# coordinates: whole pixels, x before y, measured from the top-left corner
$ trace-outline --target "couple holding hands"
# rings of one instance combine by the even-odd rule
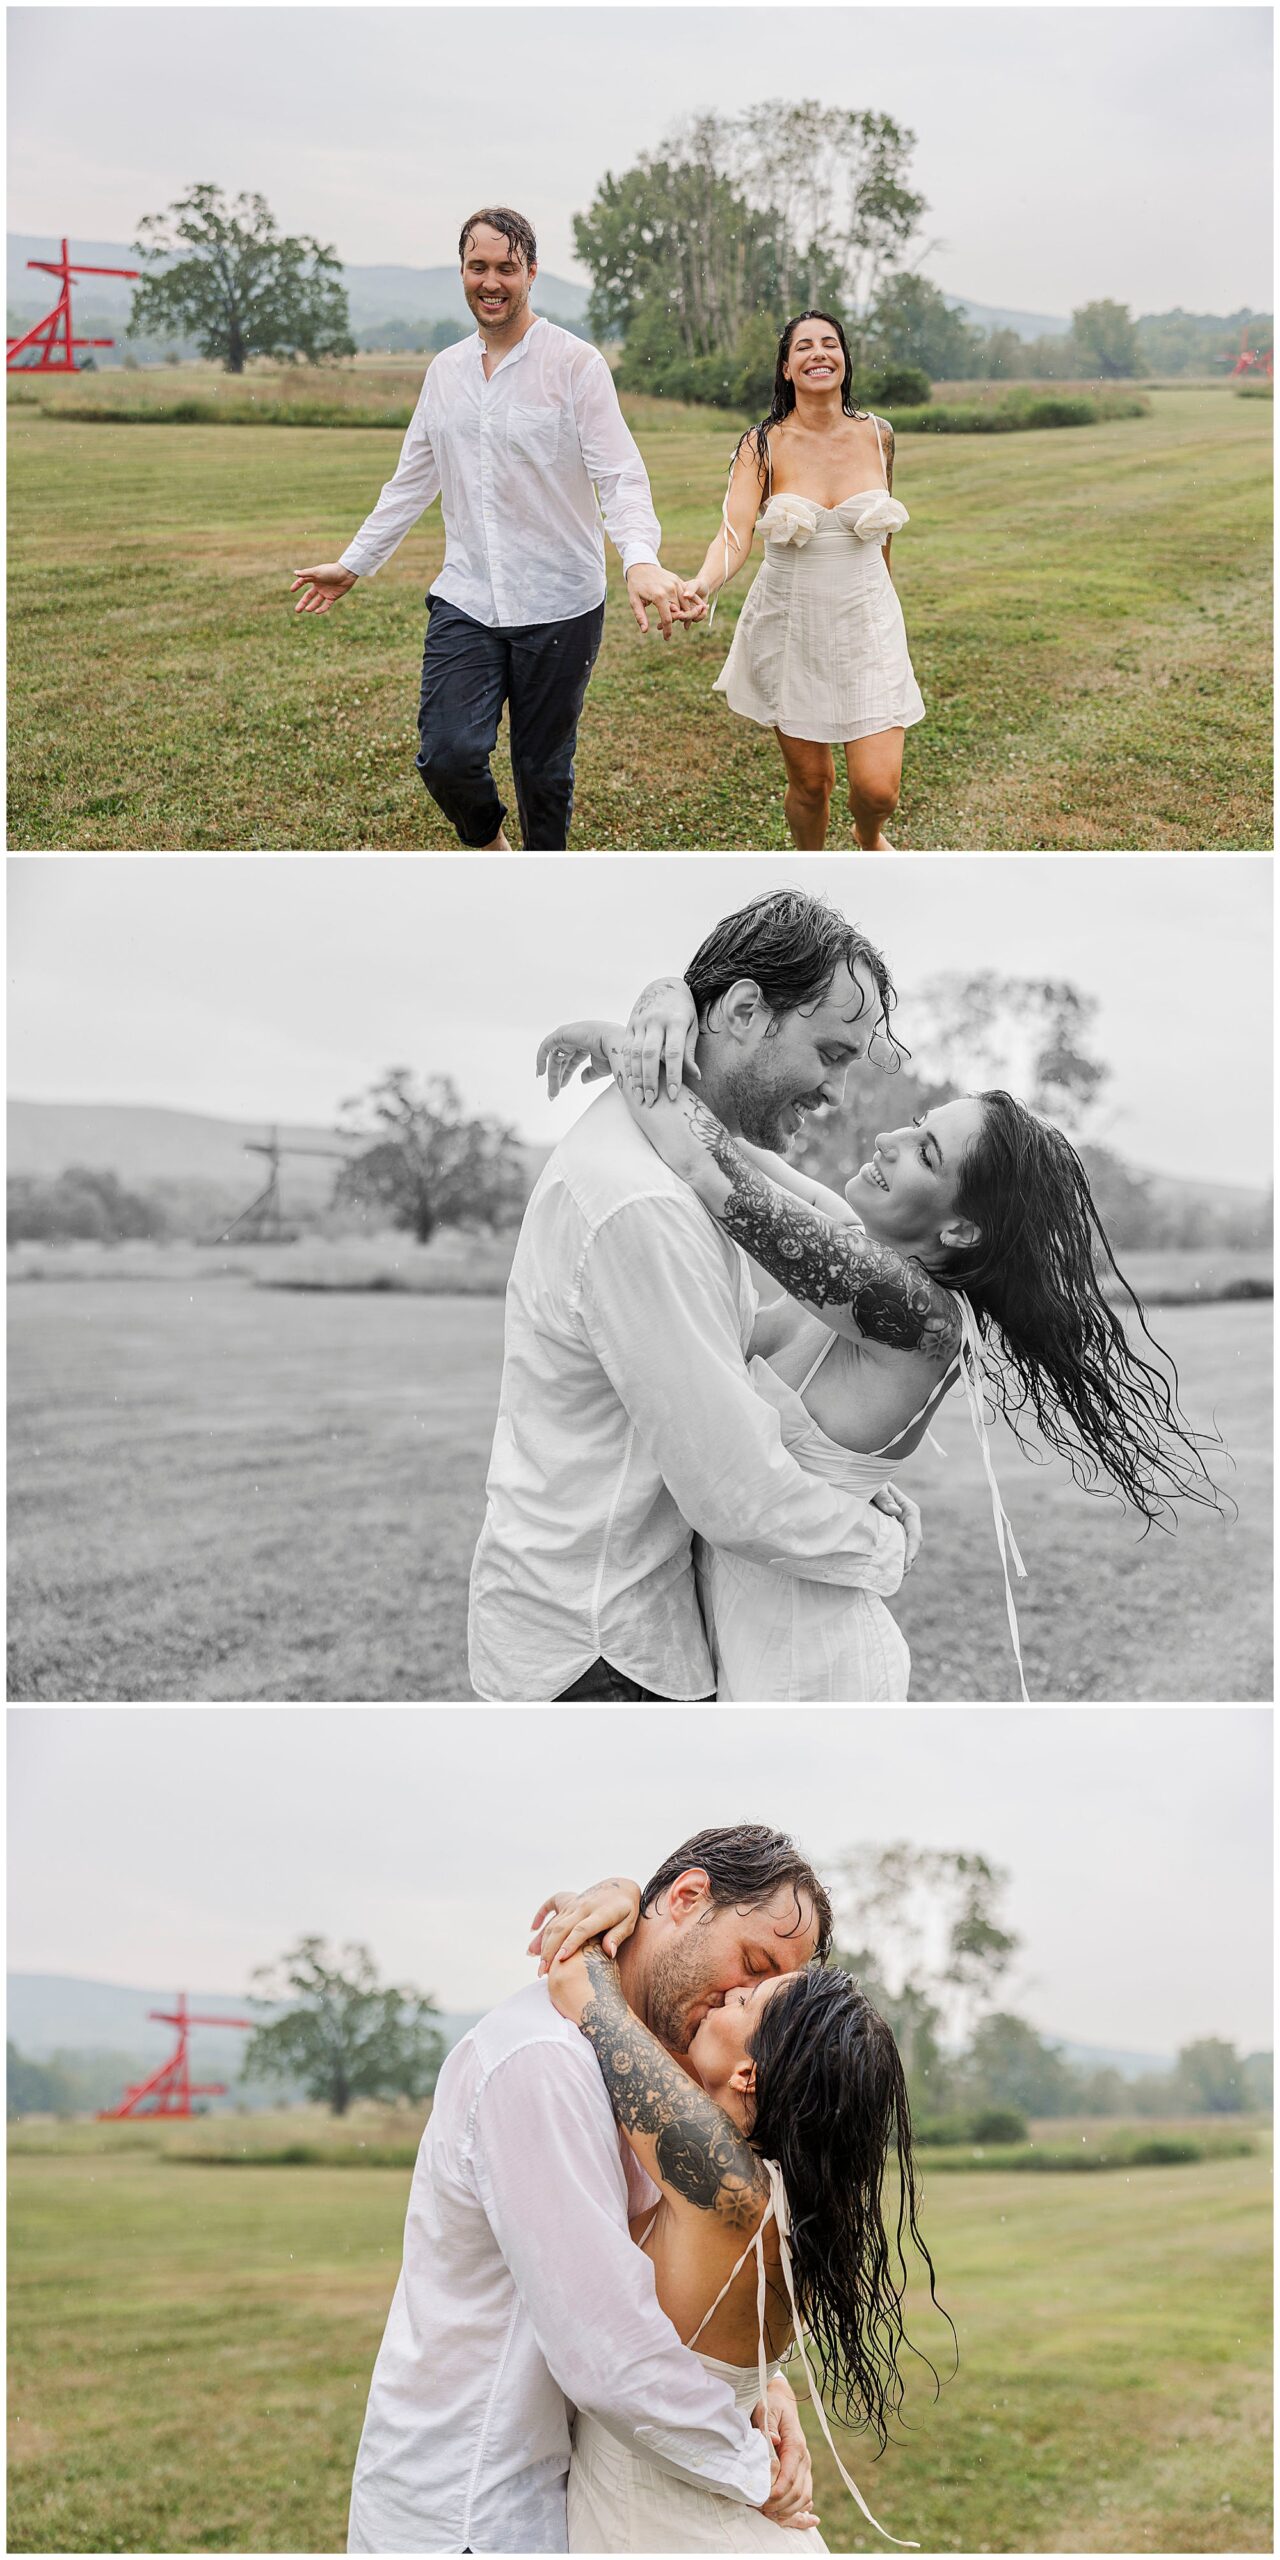
[[[835,779],[834,746],[843,748],[854,829],[864,851],[891,851],[883,830],[898,804],[905,730],[925,717],[890,568],[891,538],[909,519],[893,493],[893,429],[854,404],[851,355],[838,317],[810,310],[789,319],[781,334],[770,410],[736,445],[719,525],[696,577],[685,581],[659,564],[661,534],[642,457],[621,413],[611,371],[599,351],[530,309],[538,252],[530,223],[508,207],[485,207],[463,225],[459,245],[462,287],[478,329],[431,362],[395,473],[342,558],[296,573],[297,612],[322,613],[381,567],[437,495],[442,500],[446,558],[429,594],[419,711],[418,772],[465,848],[507,851],[506,811],[489,768],[505,703],[520,831],[526,850],[564,850],[572,816],[576,732],[604,629],[604,524],[619,553],[639,630],[712,620],[718,591],[747,563],[758,530],[765,552],[714,687],[738,716],[775,733],[785,770],[785,817],[797,849],[823,849]]]

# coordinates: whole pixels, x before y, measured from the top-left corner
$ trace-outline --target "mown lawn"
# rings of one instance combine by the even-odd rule
[[[17,2150],[9,2163],[10,2547],[11,2551],[338,2550],[370,2371],[398,2269],[408,2170],[198,2165],[89,2143]],[[924,2223],[960,2342],[960,2367],[935,2404],[918,2376],[909,2396],[910,2432],[877,2463],[854,2440],[845,2459],[887,2529],[934,2551],[1264,2551],[1269,2549],[1269,2181],[1264,2151],[1249,2158],[1099,2176],[955,2174],[928,2183]],[[824,2537],[836,2552],[873,2547],[813,2431]],[[919,2341],[948,2372],[946,2333],[935,2318],[916,2322]]]
[[[443,555],[439,512],[427,516],[380,577],[327,618],[295,620],[287,591],[292,569],[340,552],[396,462],[399,434],[376,429],[80,424],[10,408],[10,841],[22,848],[444,848],[454,843],[412,770],[423,594]],[[995,436],[902,436],[896,485],[913,521],[895,547],[895,569],[930,718],[910,736],[897,842],[912,848],[1263,848],[1270,844],[1270,404],[1202,385],[1152,391],[1150,417],[1090,427]],[[642,643],[625,606],[612,553],[610,614],[581,732],[575,842],[580,848],[777,848],[785,845],[774,741],[731,715],[711,690],[746,584],[731,588],[712,630]],[[714,528],[736,421],[644,400],[633,405],[673,567],[694,569]],[[853,845],[847,812],[832,826],[832,848]]]
[[[9,1696],[18,1699],[466,1699],[465,1590],[480,1517],[501,1363],[502,1299],[291,1293],[226,1280],[30,1280],[10,1290]],[[1113,1505],[1079,1493],[1064,1466],[1026,1464],[1001,1430],[994,1445],[1002,1492],[1030,1573],[1017,1598],[1032,1699],[1244,1700],[1271,1697],[1269,1303],[1155,1310],[1152,1329],[1178,1361],[1186,1410],[1203,1428],[1216,1419],[1235,1465],[1223,1473],[1239,1518],[1189,1511],[1175,1537],[1139,1534]],[[1001,1700],[1017,1696],[988,1498],[966,1415],[951,1398],[937,1427],[945,1458],[925,1444],[905,1480],[924,1506],[926,1546],[895,1607],[913,1652],[912,1698]]]

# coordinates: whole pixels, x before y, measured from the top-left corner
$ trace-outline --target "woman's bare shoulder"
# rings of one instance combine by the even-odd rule
[[[804,1394],[805,1407],[827,1437],[854,1454],[869,1454],[891,1447],[900,1437],[905,1441],[901,1455],[910,1455],[924,1434],[928,1415],[943,1399],[947,1368],[918,1348],[899,1347],[841,1333]]]

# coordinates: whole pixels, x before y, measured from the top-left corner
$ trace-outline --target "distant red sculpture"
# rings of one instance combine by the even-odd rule
[[[189,2077],[189,2030],[195,2025],[252,2029],[258,2022],[241,2018],[201,2016],[188,2012],[186,1993],[178,1994],[176,2012],[148,2012],[151,2017],[178,2029],[178,2046],[167,2062],[142,2083],[128,2090],[117,2108],[98,2111],[98,2121],[118,2120],[136,2116],[190,2118],[193,2114],[192,2097],[227,2094],[227,2084],[196,2084]]]
[[[69,261],[67,238],[62,237],[60,261],[28,260],[29,267],[50,273],[61,279],[61,292],[53,308],[21,337],[7,339],[7,371],[12,372],[77,372],[75,348],[112,347],[115,339],[76,337],[73,331],[71,301],[71,279],[73,275],[106,275],[136,279],[142,271],[77,264]],[[36,362],[17,364],[14,359],[33,349],[38,350]]]
[[[1269,380],[1273,378],[1273,358],[1271,348],[1260,353],[1248,347],[1248,328],[1242,332],[1240,349],[1235,362],[1231,369],[1231,378],[1252,373],[1261,373]]]

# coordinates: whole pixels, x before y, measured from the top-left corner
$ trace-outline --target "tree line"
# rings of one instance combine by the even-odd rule
[[[1096,1048],[1097,1002],[1070,982],[986,971],[940,973],[913,1000],[911,1029],[918,1048],[891,1077],[853,1078],[844,1105],[807,1122],[793,1153],[818,1179],[840,1189],[889,1117],[897,1125],[957,1092],[1003,1085],[1065,1130],[1082,1154],[1104,1225],[1117,1250],[1263,1246],[1270,1233],[1269,1204],[1246,1195],[1240,1203],[1189,1187],[1170,1190],[1132,1166],[1108,1143],[1110,1069]],[[341,1226],[395,1228],[425,1245],[441,1227],[503,1229],[519,1223],[532,1181],[530,1163],[513,1124],[470,1111],[451,1077],[389,1067],[364,1093],[345,1102],[334,1126],[352,1150],[338,1169],[329,1216]],[[74,1165],[52,1178],[10,1174],[7,1206],[9,1243],[210,1238],[239,1204],[208,1182],[160,1182],[128,1187],[113,1173]]]
[[[1235,353],[1245,326],[1260,349],[1271,344],[1270,316],[1239,313],[1225,319],[1177,312],[1135,320],[1128,306],[1107,297],[1080,304],[1067,331],[1025,342],[1011,326],[978,327],[915,266],[927,202],[911,178],[916,135],[890,117],[867,111],[774,99],[734,114],[710,113],[688,121],[621,175],[605,174],[586,213],[575,218],[576,251],[594,280],[588,315],[598,339],[622,341],[617,377],[621,388],[763,412],[771,392],[778,334],[786,317],[812,304],[833,310],[846,326],[859,396],[889,404],[927,398],[935,380],[1130,378],[1149,372],[1213,371]]]
[[[1242,2055],[1225,2038],[1203,2037],[1184,2043],[1171,2070],[1128,2079],[1112,2066],[1081,2066],[1002,2001],[1021,1944],[1002,1914],[1009,1875],[979,1852],[921,1847],[902,1841],[852,1848],[834,1863],[830,1880],[840,1936],[834,1961],[855,1976],[892,2028],[901,2050],[919,2133],[925,2139],[1016,2140],[1035,2117],[1268,2113],[1272,2103],[1271,2054]],[[341,2118],[358,2099],[419,2105],[433,2093],[446,2048],[437,2001],[413,1986],[383,1984],[370,1951],[360,1944],[332,1950],[320,1936],[304,1935],[275,1962],[255,1970],[252,2000],[261,2017],[245,2051],[241,2086],[309,2099]],[[133,2068],[118,2057],[61,2055],[42,2065],[9,2047],[9,2116],[45,2113],[69,2117],[109,2103]]]
[[[1259,353],[1272,346],[1271,315],[1164,313],[1135,319],[1127,306],[1107,297],[1080,304],[1067,331],[1025,342],[1011,326],[977,327],[917,270],[926,200],[911,178],[916,136],[892,117],[872,111],[773,98],[739,112],[697,114],[619,176],[607,172],[574,226],[576,249],[593,282],[585,335],[620,345],[619,386],[760,413],[771,393],[778,333],[786,317],[815,303],[842,316],[861,394],[888,404],[926,399],[935,380],[1104,378],[1225,370],[1245,334]],[[315,364],[357,352],[338,254],[310,235],[285,235],[260,193],[230,197],[203,181],[163,212],[142,217],[135,247],[145,272],[134,296],[127,338],[150,352],[176,339],[237,375],[254,356]],[[361,332],[361,344],[435,353],[469,333],[460,319],[425,324],[406,317]]]

